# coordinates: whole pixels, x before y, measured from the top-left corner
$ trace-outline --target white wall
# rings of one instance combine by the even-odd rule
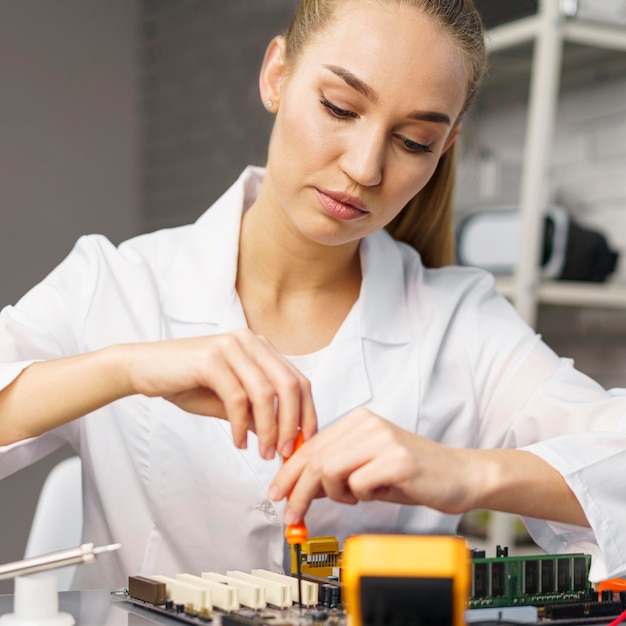
[[[138,196],[137,101],[137,5],[135,0],[1,0],[0,5],[0,306],[12,303],[64,258],[78,236],[90,232],[102,232],[117,242],[138,231],[140,224]],[[41,480],[52,464],[70,452],[65,450],[0,482],[0,564],[21,557]],[[13,589],[11,581],[0,584],[0,593]]]

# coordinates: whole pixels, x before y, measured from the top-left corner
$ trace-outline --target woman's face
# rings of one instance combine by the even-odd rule
[[[357,0],[347,0],[340,5],[335,21],[307,43],[291,72],[284,77],[282,40],[275,41],[270,48],[261,75],[261,89],[265,99],[273,100],[277,113],[269,150],[267,176],[271,201],[307,239],[328,245],[339,245],[357,241],[389,223],[413,196],[421,190],[434,172],[440,157],[453,141],[457,131],[455,124],[465,101],[467,78],[461,54],[448,35],[417,9],[393,4],[385,6]]]

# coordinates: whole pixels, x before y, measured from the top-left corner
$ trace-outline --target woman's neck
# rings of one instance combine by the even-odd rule
[[[241,229],[237,279],[237,290],[245,312],[249,327],[254,331],[265,336],[284,354],[302,354],[318,350],[329,343],[357,299],[360,290],[361,276],[358,242],[343,246],[325,246],[306,239],[288,219],[283,219],[258,198],[244,215]]]

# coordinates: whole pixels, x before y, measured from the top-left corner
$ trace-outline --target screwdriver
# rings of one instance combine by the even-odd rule
[[[287,525],[285,535],[288,544],[294,546],[296,557],[296,561],[298,588],[298,604],[302,608],[302,583],[301,560],[301,553],[302,543],[306,542],[308,538],[308,530],[303,519],[300,523]],[[302,432],[298,431],[292,454],[295,453],[304,442]],[[289,456],[284,459],[288,460]]]

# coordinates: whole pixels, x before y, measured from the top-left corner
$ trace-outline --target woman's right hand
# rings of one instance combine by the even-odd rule
[[[242,329],[220,335],[128,345],[127,355],[128,379],[132,392],[152,397],[160,396],[191,413],[222,418],[230,422],[235,445],[240,448],[246,448],[247,431],[251,429],[258,437],[260,454],[267,459],[273,458],[276,451],[286,457],[291,453],[298,429],[302,430],[305,440],[313,436],[318,428],[309,381],[265,339],[246,329]]]

